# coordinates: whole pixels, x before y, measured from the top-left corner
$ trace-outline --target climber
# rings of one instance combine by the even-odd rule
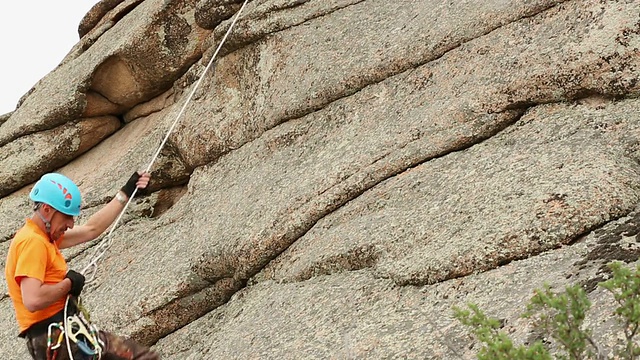
[[[74,301],[79,297],[86,279],[81,273],[68,269],[66,261],[59,250],[94,240],[112,224],[136,189],[146,189],[151,174],[135,172],[112,200],[87,220],[85,224],[73,227],[81,209],[81,194],[76,184],[64,175],[56,173],[45,174],[31,189],[30,198],[34,203],[34,211],[31,218],[26,219],[26,223],[15,235],[10,245],[5,266],[5,276],[8,286],[8,291],[14,307],[21,337],[26,338],[29,352],[34,360],[58,360],[69,359],[69,352],[63,339],[62,332],[67,330],[69,334],[80,331],[77,325],[72,329],[63,329],[65,310],[68,318],[78,312]],[[158,355],[145,346],[100,330],[95,337],[100,346],[104,358],[116,360],[150,360],[159,359]],[[95,358],[87,353],[79,343],[70,342],[71,353],[74,360]],[[67,303],[67,294],[74,300]]]

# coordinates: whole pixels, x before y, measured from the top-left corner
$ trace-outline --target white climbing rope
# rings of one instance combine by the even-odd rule
[[[149,172],[185,110],[206,74],[212,65],[222,47],[249,0],[245,0],[236,14],[225,34],[198,80],[189,94],[182,107],[151,160],[145,171]],[[112,244],[112,234],[131,202],[137,192],[137,187],[112,225],[109,231],[96,247],[95,254],[86,267],[82,269],[81,273],[85,274],[86,283],[91,283],[96,275],[98,263]],[[69,294],[65,302],[63,328],[68,354],[70,360],[74,360],[71,349],[68,331],[70,331],[67,310],[70,298]],[[98,349],[98,359],[100,359],[102,349]],[[99,338],[94,340],[99,342]]]
[[[178,122],[202,81],[204,76],[212,65],[221,48],[222,47],[248,1],[249,0],[245,0],[235,16],[233,20],[211,58],[187,98],[178,114],[152,158],[145,172],[149,172],[151,168]],[[111,227],[110,231],[107,234],[96,247],[95,253],[97,253],[81,272],[83,274],[90,270],[89,274],[85,276],[87,279],[86,283],[91,283],[97,271],[97,262],[101,259],[112,244],[112,240],[111,235],[137,192],[138,189],[136,188],[125,205],[123,209]]]

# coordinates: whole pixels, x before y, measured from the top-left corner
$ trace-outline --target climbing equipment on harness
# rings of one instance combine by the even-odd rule
[[[80,315],[76,314],[68,316],[67,311],[71,297],[68,295],[65,304],[64,313],[63,332],[66,343],[69,359],[74,360],[71,348],[71,342],[75,343],[78,349],[87,357],[93,359],[100,360],[105,345],[99,337],[99,330],[95,325],[90,323],[88,312],[85,309],[80,302],[75,302],[75,306],[79,311]]]
[[[63,341],[64,329],[61,323],[57,323],[53,322],[48,326],[47,347],[47,360],[56,360],[59,349]],[[53,328],[57,328],[59,332],[57,336],[57,340],[55,344],[53,342]]]
[[[88,356],[101,356],[102,349],[97,328],[93,324],[89,324],[76,314],[65,319],[65,325],[66,333],[70,340],[74,342],[83,353]]]
[[[47,360],[56,360],[58,355],[59,350],[65,338],[68,342],[67,346],[69,347],[70,342],[73,342],[82,353],[87,357],[93,359],[99,359],[101,358],[104,345],[99,336],[99,332],[96,326],[89,323],[81,317],[77,315],[73,315],[65,318],[63,322],[56,322],[49,324],[47,336]]]

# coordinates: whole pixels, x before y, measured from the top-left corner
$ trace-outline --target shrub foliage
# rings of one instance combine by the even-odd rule
[[[533,320],[533,324],[546,336],[547,342],[538,340],[532,344],[517,345],[501,329],[502,325],[500,321],[486,316],[476,304],[471,303],[464,309],[454,306],[454,317],[469,328],[483,345],[476,355],[479,360],[521,359],[526,360],[565,359],[577,360],[588,359],[605,359],[612,355],[619,359],[637,359],[640,355],[640,348],[634,338],[640,330],[640,264],[633,270],[619,262],[613,262],[607,265],[612,275],[610,279],[597,284],[612,294],[616,304],[614,312],[624,334],[621,341],[612,349],[604,349],[595,342],[590,329],[585,329],[584,321],[591,304],[585,291],[578,285],[569,286],[559,293],[554,293],[548,284],[541,289],[536,289],[522,316]]]

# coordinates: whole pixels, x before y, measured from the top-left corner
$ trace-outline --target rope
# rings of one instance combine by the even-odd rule
[[[149,172],[160,153],[192,98],[209,69],[212,65],[221,48],[222,47],[248,1],[244,1],[222,39],[216,50],[191,91],[178,114],[151,160],[145,171]],[[137,187],[128,200],[120,214],[116,219],[107,235],[101,241],[96,247],[95,254],[93,258],[81,272],[83,275],[90,269],[92,270],[87,277],[87,283],[91,283],[97,271],[97,262],[101,259],[112,244],[111,235],[115,229],[138,190]]]
[[[220,43],[188,96],[179,112],[152,158],[145,172],[149,172],[160,153],[194,95],[205,75],[212,65],[215,59],[249,0],[244,0],[243,4],[236,14]],[[90,271],[85,277],[87,279],[86,283],[91,283],[94,279],[97,269],[97,262],[101,259],[112,244],[112,234],[136,194],[138,189],[136,188],[129,198],[123,209],[112,225],[109,231],[96,247],[95,255],[85,268],[80,272],[84,274]],[[74,360],[67,331],[68,322],[67,313],[70,295],[67,296],[64,309],[64,319],[65,339],[70,360]],[[98,360],[101,356],[101,348],[98,353]]]
[[[63,329],[65,336],[65,341],[69,357],[70,360],[74,360],[73,353],[72,355],[69,337],[68,332],[67,334],[68,328],[68,319],[67,315],[68,306],[70,298],[70,295],[67,295],[65,303],[64,311],[63,316],[64,316],[63,321]]]

